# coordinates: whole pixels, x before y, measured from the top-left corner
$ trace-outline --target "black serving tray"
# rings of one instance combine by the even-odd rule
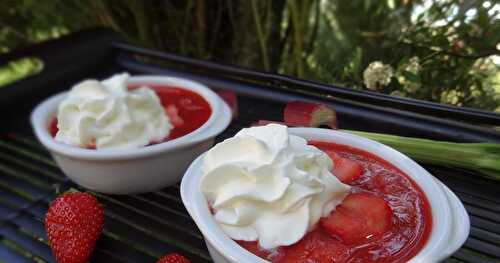
[[[260,119],[281,120],[283,104],[294,99],[317,101],[334,106],[337,110],[341,128],[461,142],[500,142],[500,133],[488,127],[500,124],[500,115],[482,111],[448,106],[422,101],[397,98],[366,91],[358,91],[257,71],[145,49],[125,43],[114,32],[104,29],[92,29],[0,56],[0,64],[23,57],[36,57],[44,62],[44,70],[38,74],[0,89],[0,109],[2,113],[0,132],[0,262],[55,262],[47,243],[43,220],[49,202],[56,197],[56,192],[76,186],[66,178],[45,149],[34,139],[29,123],[29,114],[34,106],[49,95],[68,88],[73,84],[85,78],[102,78],[121,71],[127,71],[133,74],[156,74],[178,76],[196,80],[214,88],[232,90],[238,92],[239,116],[217,139],[218,141],[231,136],[237,131]],[[174,251],[184,254],[194,262],[211,262],[200,232],[185,210],[179,195],[179,186],[175,185],[153,193],[117,196],[94,193],[105,207],[105,227],[90,262],[154,262],[160,255]],[[423,166],[452,189],[464,203],[471,219],[471,234],[463,247],[445,262],[500,262],[500,183],[479,178],[472,172],[454,168],[424,165]]]

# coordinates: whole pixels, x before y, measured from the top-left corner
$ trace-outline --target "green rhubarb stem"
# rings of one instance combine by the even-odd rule
[[[457,143],[440,141],[383,134],[346,130],[341,130],[350,133],[374,140],[394,148],[414,159],[420,162],[431,164],[456,167],[477,171],[491,179],[500,180],[500,144],[490,143]]]

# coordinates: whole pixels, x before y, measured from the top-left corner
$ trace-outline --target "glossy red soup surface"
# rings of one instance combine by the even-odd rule
[[[192,91],[178,87],[144,83],[142,84],[136,84],[128,86],[131,90],[139,87],[146,86],[154,90],[159,98],[164,109],[174,127],[170,132],[169,136],[163,140],[158,142],[151,142],[151,145],[174,139],[188,134],[202,126],[209,118],[212,112],[210,105],[201,95]],[[50,125],[49,129],[52,136],[55,136],[58,130],[57,125],[57,120],[55,117]],[[95,148],[95,146],[89,146],[86,148]]]
[[[298,242],[290,246],[277,248],[269,251],[258,246],[257,242],[236,241],[243,247],[257,256],[272,262],[306,262],[310,263],[317,262],[405,262],[417,254],[426,242],[430,234],[432,221],[429,203],[422,191],[408,176],[391,164],[376,156],[362,150],[346,146],[326,142],[310,141],[309,144],[313,145],[330,155],[333,152],[339,156],[359,163],[362,168],[361,177],[349,183],[352,187],[351,194],[363,193],[383,198],[390,208],[391,212],[389,229],[381,235],[353,243],[347,242],[340,237],[328,233],[322,224],[318,224],[314,230],[310,232]]]

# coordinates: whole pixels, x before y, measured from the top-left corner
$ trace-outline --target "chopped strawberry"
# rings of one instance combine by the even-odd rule
[[[333,151],[325,151],[325,153],[329,155],[334,164],[332,173],[342,182],[348,184],[353,182],[361,177],[363,170],[362,166],[358,163],[352,160],[345,158],[340,157],[338,154]]]
[[[58,263],[83,263],[87,261],[90,256],[101,233],[104,219],[103,209],[95,197],[87,193],[76,192],[72,193],[63,193],[50,203],[49,208],[45,217],[45,227],[48,237],[48,241],[55,258]]]
[[[298,242],[290,246],[284,248],[285,250],[285,255],[277,262],[281,263],[296,262],[313,262],[321,263],[342,262],[346,261],[348,254],[348,248],[343,244],[341,242],[330,237],[321,231],[317,230],[314,230],[305,236]]]
[[[224,90],[219,90],[215,92],[227,103],[231,110],[233,119],[237,117],[238,113],[237,95],[236,94],[234,91]]]
[[[299,101],[294,101],[287,103],[287,104],[284,110],[284,121],[287,125],[291,126],[314,127],[318,127],[324,125],[329,127],[333,129],[337,129],[337,120],[336,113],[334,109],[323,104]]]
[[[183,125],[184,124],[184,120],[179,116],[179,112],[177,108],[174,104],[172,104],[165,107],[165,112],[169,118],[170,121],[174,127],[178,127]]]
[[[391,209],[387,203],[383,198],[375,196],[370,194],[362,193],[358,193],[354,194],[350,194],[342,203],[342,206],[351,210],[356,213],[360,214],[365,220],[365,222],[371,231],[375,234],[379,234],[384,232],[390,227],[391,221],[392,213]]]
[[[171,253],[161,257],[156,263],[190,263],[190,260],[183,256],[179,254],[175,253]]]
[[[58,131],[58,122],[57,118],[54,118],[50,123],[49,128],[49,132],[53,138],[54,137],[57,135]]]
[[[360,243],[372,238],[379,236],[388,230],[391,224],[392,211],[384,199],[373,195],[362,193],[354,193],[347,196],[340,205],[335,208],[328,217],[321,219],[320,223],[325,230],[333,236],[337,236],[347,244]]]
[[[339,241],[335,240],[331,240],[327,241],[325,239],[325,243],[322,243],[321,247],[315,248],[309,258],[313,260],[312,262],[323,263],[328,263],[335,262],[337,263],[346,262],[348,257],[348,247],[347,247]]]

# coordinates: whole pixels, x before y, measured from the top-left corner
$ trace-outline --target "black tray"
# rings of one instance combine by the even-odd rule
[[[500,142],[500,134],[487,127],[500,124],[500,116],[494,113],[447,106],[426,102],[396,98],[369,92],[362,92],[261,72],[144,49],[124,43],[111,31],[99,29],[80,32],[66,37],[0,56],[0,64],[9,60],[27,56],[40,58],[45,66],[41,73],[0,89],[0,109],[3,114],[0,130],[0,262],[55,262],[48,247],[42,222],[48,204],[55,196],[56,189],[65,189],[76,186],[65,177],[47,152],[33,137],[29,123],[29,114],[34,105],[49,95],[68,88],[72,84],[85,78],[102,78],[124,70],[134,74],[157,74],[187,77],[204,83],[213,88],[235,90],[238,94],[240,116],[216,139],[221,140],[231,136],[240,129],[259,119],[280,120],[283,103],[295,99],[318,101],[332,105],[338,110],[340,128],[374,131],[427,138],[466,142]],[[175,185],[154,193],[120,196],[96,194],[105,207],[105,229],[89,262],[154,262],[160,255],[174,251],[184,254],[194,262],[207,262],[211,261],[200,233],[183,206],[179,194],[179,186]],[[478,178],[471,172],[453,168],[422,165],[452,189],[466,206],[472,221],[471,234],[465,245],[445,262],[500,262],[500,194],[498,182]]]

